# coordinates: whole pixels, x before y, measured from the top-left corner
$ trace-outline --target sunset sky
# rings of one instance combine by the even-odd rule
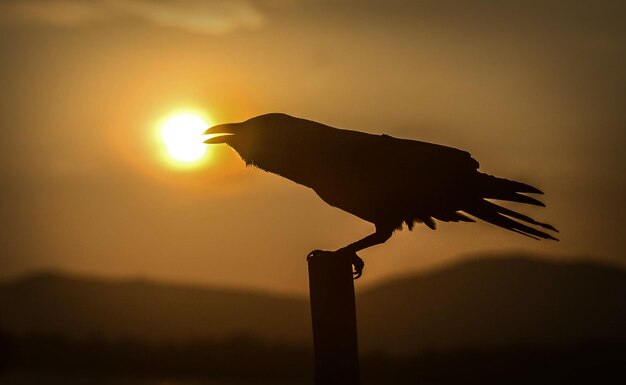
[[[480,171],[529,183],[542,189],[547,208],[524,208],[523,212],[559,228],[561,242],[535,241],[488,224],[440,224],[435,232],[422,225],[395,234],[387,243],[362,252],[367,267],[356,287],[365,287],[391,277],[428,269],[481,253],[528,252],[556,259],[585,257],[626,266],[626,154],[626,4],[622,1],[499,1],[452,2],[380,0],[157,0],[0,0],[0,173],[2,193],[0,280],[37,270],[54,269],[85,274],[255,288],[284,292],[305,293],[308,287],[305,257],[312,249],[335,249],[371,233],[374,226],[322,202],[312,190],[279,177],[247,167],[226,145],[212,146],[202,164],[185,168],[168,158],[157,131],[167,118],[184,111],[201,115],[209,124],[239,121],[268,112],[282,112],[339,127],[437,143],[465,149],[481,163]]]

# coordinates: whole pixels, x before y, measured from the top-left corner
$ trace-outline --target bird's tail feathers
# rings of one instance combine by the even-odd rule
[[[536,239],[544,239],[559,240],[547,233],[515,220],[511,218],[514,218],[529,224],[535,225],[547,230],[558,232],[558,230],[549,224],[539,222],[525,215],[500,206],[488,201],[481,200],[466,208],[463,211],[473,216],[498,226],[530,237]]]
[[[481,192],[483,197],[486,198],[496,199],[529,204],[545,207],[544,203],[536,199],[523,194],[521,193],[544,194],[541,190],[527,184],[486,174],[481,174],[482,182],[481,186],[482,186]]]

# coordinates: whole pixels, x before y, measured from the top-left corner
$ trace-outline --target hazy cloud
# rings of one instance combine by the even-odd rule
[[[96,0],[89,1],[79,0],[23,0],[21,1],[12,1],[0,4],[0,21],[12,23],[46,25],[71,27],[130,17],[144,20],[158,25],[178,28],[196,33],[219,34],[227,33],[240,28],[255,28],[262,25],[264,18],[258,7],[250,1],[242,0],[212,0],[208,1],[196,0]]]

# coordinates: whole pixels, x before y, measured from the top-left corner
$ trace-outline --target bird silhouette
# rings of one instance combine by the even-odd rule
[[[422,223],[435,230],[436,220],[447,222],[476,222],[469,215],[506,229],[537,239],[558,240],[544,230],[557,231],[553,226],[536,221],[530,217],[494,203],[488,199],[523,203],[544,206],[543,202],[524,194],[543,194],[540,190],[530,185],[489,175],[478,171],[479,164],[468,152],[436,144],[336,128],[312,121],[278,113],[271,113],[252,118],[240,123],[220,124],[210,128],[204,133],[215,135],[204,142],[210,144],[225,143],[234,149],[248,165],[276,174],[313,189],[327,204],[341,209],[375,225],[374,233],[335,251],[349,254],[353,264],[355,279],[361,276],[364,264],[357,251],[386,242],[395,230],[401,230],[404,224],[411,230],[415,223]],[[313,257],[322,251],[314,251],[308,257]]]

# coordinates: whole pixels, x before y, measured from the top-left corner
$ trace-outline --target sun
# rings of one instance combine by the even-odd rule
[[[207,156],[207,146],[203,142],[203,132],[209,127],[209,123],[203,117],[198,114],[192,113],[182,113],[173,116],[165,120],[162,125],[160,131],[160,138],[165,148],[168,157],[172,160],[184,165],[189,165],[197,163]]]

